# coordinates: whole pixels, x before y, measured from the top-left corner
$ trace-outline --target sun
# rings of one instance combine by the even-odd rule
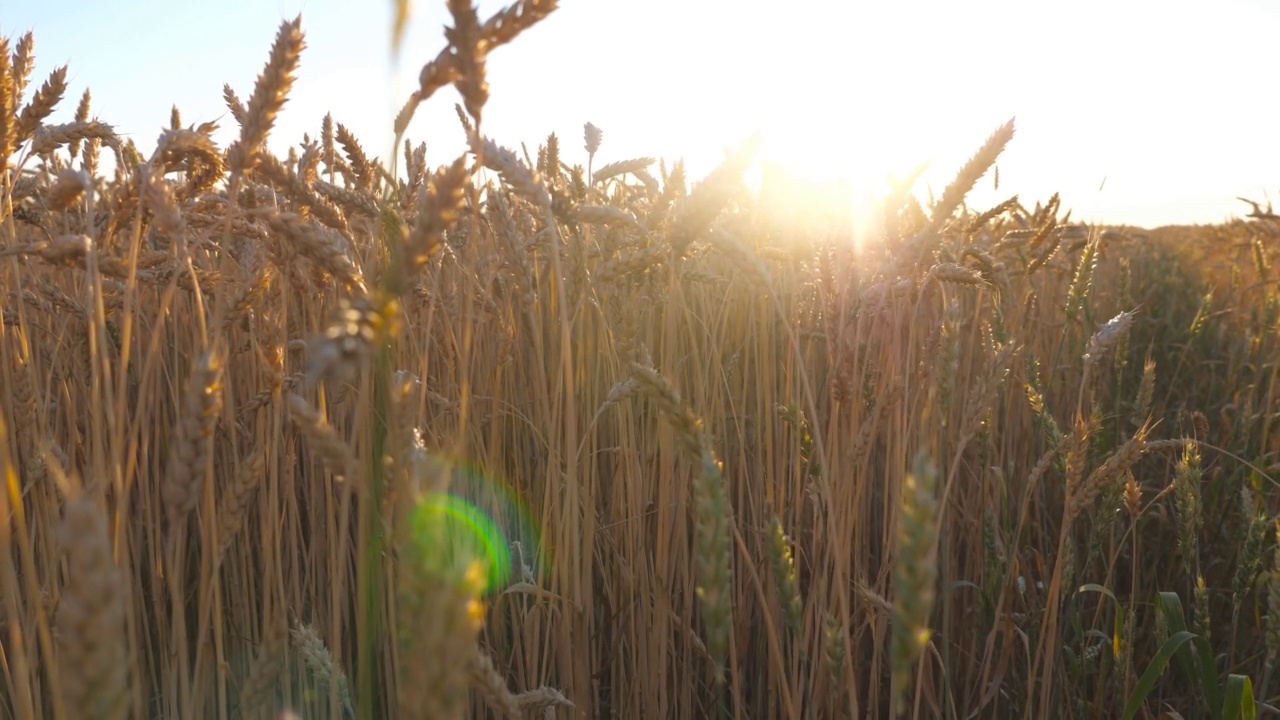
[[[856,247],[878,226],[877,215],[882,201],[892,189],[893,179],[907,175],[918,162],[896,157],[864,136],[846,129],[805,127],[791,115],[781,113],[776,117],[763,117],[761,150],[749,181],[757,190],[780,239],[799,240],[813,237],[816,232],[826,241],[846,239]]]

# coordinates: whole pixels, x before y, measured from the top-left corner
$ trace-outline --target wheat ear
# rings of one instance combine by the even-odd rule
[[[5,175],[10,157],[17,144],[16,139],[17,133],[15,111],[15,99],[17,92],[17,84],[11,63],[8,39],[0,35],[0,178]]]
[[[51,114],[66,90],[67,65],[54,70],[17,118],[15,142],[20,144],[33,136],[36,130],[47,117]]]
[[[170,449],[167,471],[161,488],[162,496],[170,522],[175,522],[184,518],[193,510],[202,494],[200,489],[205,477],[213,434],[222,408],[223,364],[221,353],[214,349],[204,353],[191,372],[183,398],[174,441]]]
[[[126,590],[123,573],[113,558],[105,510],[98,501],[80,492],[68,502],[58,537],[68,557],[66,585],[57,608],[58,664],[62,698],[69,717],[120,720],[126,717],[129,705],[126,630]]]
[[[244,113],[240,137],[228,150],[228,166],[233,175],[237,175],[252,170],[256,163],[256,154],[272,128],[277,115],[283,107],[293,83],[301,53],[305,46],[301,26],[301,16],[291,21],[282,22],[263,72],[259,76]]]

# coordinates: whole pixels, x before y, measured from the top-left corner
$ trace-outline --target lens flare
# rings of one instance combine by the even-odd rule
[[[436,571],[461,574],[477,561],[484,565],[486,574],[485,593],[499,592],[506,587],[515,572],[517,581],[529,581],[536,576],[536,559],[541,554],[535,525],[525,505],[511,488],[496,478],[468,465],[451,463],[451,480],[446,491],[427,494],[418,502],[409,519],[410,529],[420,558]]]

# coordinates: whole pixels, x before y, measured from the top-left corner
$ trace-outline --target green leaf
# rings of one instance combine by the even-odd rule
[[[1224,720],[1256,720],[1256,702],[1253,695],[1251,681],[1248,676],[1237,674],[1230,674],[1227,680],[1225,697],[1221,715]]]
[[[1197,637],[1194,633],[1183,630],[1175,633],[1163,644],[1151,661],[1138,682],[1124,709],[1122,720],[1132,720],[1164,671],[1170,659],[1188,642]]]
[[[1207,641],[1197,635],[1192,636],[1198,641],[1193,644],[1199,655],[1199,673],[1196,672],[1196,662],[1192,655],[1192,647],[1180,646],[1176,655],[1179,664],[1189,681],[1198,683],[1212,713],[1216,716],[1222,711],[1222,700],[1212,650]],[[1170,631],[1175,633],[1187,631],[1185,616],[1179,596],[1172,592],[1158,592],[1157,603]]]
[[[1157,592],[1157,603],[1166,620],[1167,626],[1172,634],[1186,630],[1185,617],[1179,596],[1173,592]]]
[[[945,588],[942,593],[944,597],[957,589],[966,587],[980,591],[982,590],[981,586],[971,581],[965,580],[959,580],[952,583]]]
[[[1113,592],[1104,586],[1096,583],[1087,583],[1077,588],[1077,593],[1094,592],[1104,595],[1116,604],[1113,626],[1113,632],[1111,636],[1104,636],[1108,641],[1113,657],[1119,657],[1120,651],[1121,628],[1123,624],[1123,610]]]
[[[1112,591],[1102,585],[1095,583],[1087,583],[1080,586],[1077,591],[1078,593],[1091,592],[1096,592],[1104,595],[1116,602],[1116,598]]]

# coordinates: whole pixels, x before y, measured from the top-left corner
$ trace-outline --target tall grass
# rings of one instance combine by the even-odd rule
[[[1273,703],[1276,633],[1277,293],[1272,265],[1280,227],[1273,218],[1151,233],[1071,224],[1056,196],[1030,208],[1016,197],[985,210],[964,203],[1015,134],[1012,121],[998,127],[935,203],[923,205],[904,189],[882,203],[876,234],[856,249],[836,204],[798,220],[793,181],[768,176],[758,191],[742,182],[757,145],[750,139],[692,188],[681,164],[611,157],[600,128],[584,125],[585,170],[554,133],[528,158],[483,135],[485,57],[556,9],[553,0],[522,0],[487,20],[454,1],[447,47],[428,63],[393,129],[405,152],[392,163],[369,158],[335,115],[281,158],[265,145],[305,49],[303,22],[284,22],[248,101],[223,93],[241,134],[225,149],[175,111],[149,157],[94,118],[87,92],[70,124],[45,124],[65,91],[65,68],[34,90],[32,36],[0,42],[0,253],[3,257],[0,434],[0,718],[380,717],[1097,717],[1165,712],[1221,717]],[[404,138],[417,106],[452,84],[469,153],[440,163]]]

